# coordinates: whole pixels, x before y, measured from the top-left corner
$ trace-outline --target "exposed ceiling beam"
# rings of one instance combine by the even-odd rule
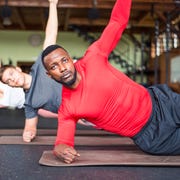
[[[87,18],[70,18],[69,20],[69,24],[84,25],[99,26],[103,26],[107,24],[108,22],[108,20],[106,19],[101,19],[103,18],[99,19],[98,19],[91,21]]]
[[[23,18],[22,14],[20,12],[17,8],[14,8],[14,15],[17,20],[18,21],[21,28],[21,29],[25,30],[26,28]]]
[[[26,7],[48,7],[48,3],[49,4],[47,0],[22,0],[9,0],[8,3],[9,6]],[[75,0],[62,0],[58,3],[58,7],[69,8],[89,8],[93,7],[92,0]],[[115,0],[113,0],[103,1],[99,0],[97,4],[97,7],[100,8],[112,8],[115,2]],[[2,2],[1,0],[0,5],[5,5],[5,2]]]
[[[96,32],[105,27],[108,23],[111,11],[116,0],[97,0],[97,7],[100,16],[96,19],[92,20],[88,18],[88,10],[93,7],[93,0],[59,0],[58,7],[59,30],[66,31],[71,30],[68,25],[75,25],[80,26],[83,28],[91,29]],[[162,26],[165,26],[166,22],[166,13],[171,14],[172,18],[172,12],[177,12],[173,14],[173,23],[177,19],[178,7],[174,0],[132,0],[132,4],[131,13],[129,21],[129,25],[131,26],[131,30],[139,32],[142,31],[152,32],[154,28],[154,22],[156,18],[160,18]],[[9,26],[3,26],[3,21],[0,16],[0,30],[44,30],[46,25],[47,17],[45,13],[49,6],[48,0],[8,0],[8,3],[12,10],[12,14],[11,19],[13,24]],[[0,0],[0,6],[4,6],[5,2],[4,0]]]
[[[9,6],[26,7],[40,7],[40,6],[44,7],[48,7],[48,1],[46,0],[9,0],[8,3]],[[89,8],[93,7],[93,5],[92,0],[61,0],[58,4],[59,7],[70,8]],[[175,3],[175,1],[173,0],[132,0],[133,4],[151,4],[151,3],[163,5],[164,4],[174,5]],[[97,0],[97,8],[112,8],[116,0]],[[5,3],[6,2],[2,1],[0,3],[1,6],[5,5]]]
[[[64,30],[65,31],[67,31],[68,30],[69,20],[70,15],[71,11],[72,10],[68,9],[66,11],[65,17]]]
[[[135,4],[132,6],[132,10],[147,11],[151,11],[152,9],[152,5],[154,6],[154,10],[157,11],[170,11],[176,6],[173,4],[167,4],[169,5],[165,4],[154,4],[148,3],[150,4],[146,3],[143,3],[145,4]]]
[[[167,3],[172,4],[173,3],[174,5],[174,0],[133,0],[133,2],[140,3],[158,3],[162,4]]]
[[[139,20],[140,21],[136,23],[136,26],[144,26],[148,27],[149,26],[150,27],[154,27],[154,21],[152,17],[150,12],[148,12]]]
[[[41,7],[40,10],[40,16],[42,27],[42,29],[45,29],[46,25],[46,21],[47,21],[44,9]]]

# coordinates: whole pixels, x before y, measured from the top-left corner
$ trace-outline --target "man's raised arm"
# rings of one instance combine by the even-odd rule
[[[130,13],[131,4],[131,0],[117,0],[113,8],[111,15],[110,20],[108,24],[104,30],[100,38],[96,41],[97,45],[101,52],[107,56],[109,55],[111,51],[115,48],[118,42],[121,37],[122,33],[126,27],[129,19]]]

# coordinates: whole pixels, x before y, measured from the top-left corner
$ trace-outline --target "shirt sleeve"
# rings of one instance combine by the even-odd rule
[[[110,52],[115,48],[121,36],[123,31],[126,27],[129,18],[131,5],[131,0],[117,0],[113,8],[111,15],[110,20],[99,39],[92,45],[92,47],[94,46],[99,49],[101,53],[102,53],[106,56],[109,56]]]
[[[30,119],[35,117],[38,116],[38,111],[30,106],[26,105],[25,106],[25,115],[26,119]]]
[[[56,139],[55,146],[59,144],[66,144],[73,147],[74,145],[74,138],[76,126],[76,121],[75,121],[71,119],[63,119],[63,121],[59,115],[58,120],[58,128],[57,135]]]

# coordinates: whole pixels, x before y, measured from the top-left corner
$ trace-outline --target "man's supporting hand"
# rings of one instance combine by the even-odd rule
[[[76,150],[72,147],[68,145],[64,144],[58,144],[60,145],[56,145],[54,149],[54,155],[60,159],[61,160],[68,164],[73,162],[76,158],[80,156],[80,154],[78,154]]]

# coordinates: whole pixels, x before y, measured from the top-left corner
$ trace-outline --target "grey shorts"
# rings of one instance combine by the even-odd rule
[[[155,85],[157,86],[152,86],[148,88],[148,90],[151,96],[153,105],[152,113],[150,118],[147,123],[138,134],[133,137],[134,142],[139,148],[145,152],[152,154],[163,155],[179,155],[180,153],[180,94],[178,94],[172,91],[168,86],[164,85]]]

